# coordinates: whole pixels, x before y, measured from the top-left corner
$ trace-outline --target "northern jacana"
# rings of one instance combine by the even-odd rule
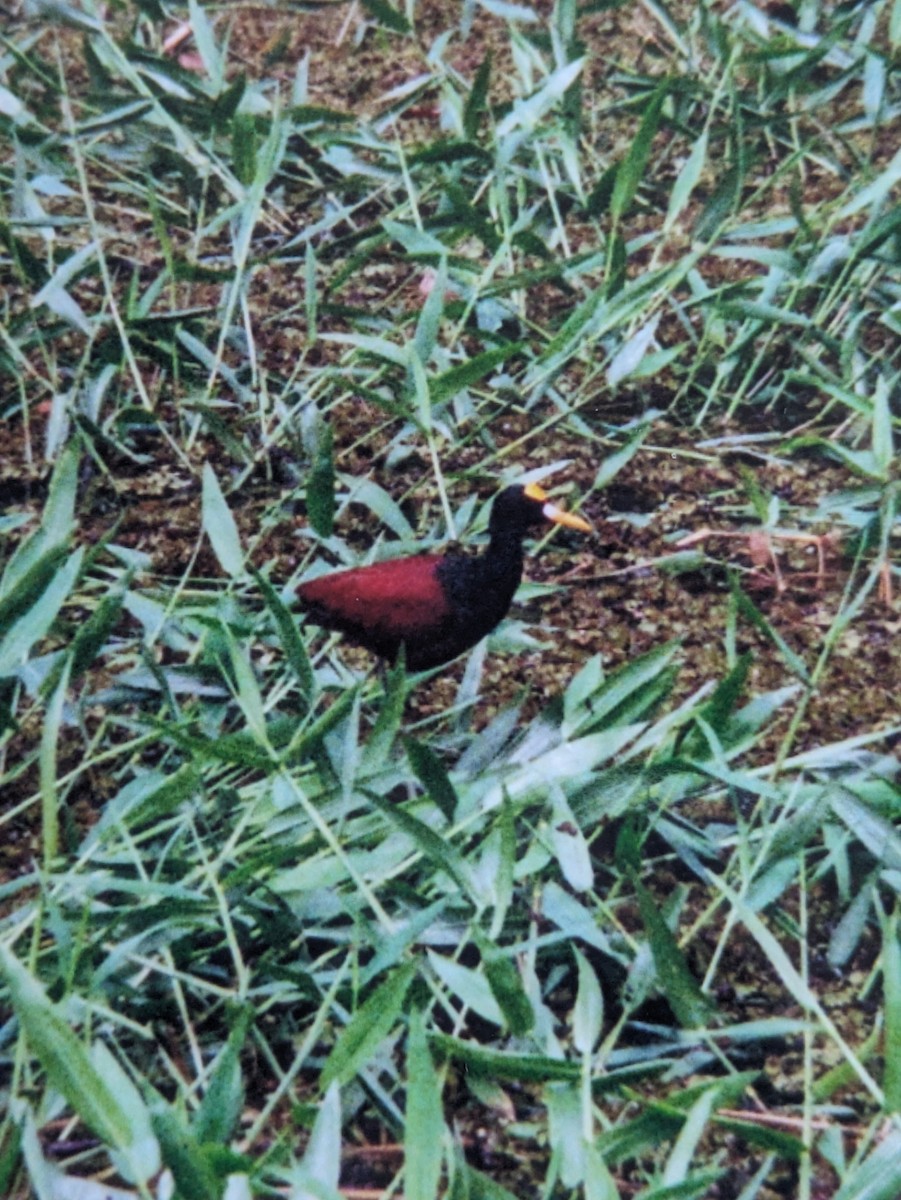
[[[489,521],[489,546],[478,558],[453,553],[406,557],[327,574],[298,587],[299,603],[313,623],[341,633],[350,641],[393,663],[404,646],[407,669],[421,671],[446,663],[473,646],[495,628],[508,612],[523,572],[523,539],[534,528],[549,522],[590,533],[589,523],[554,506],[539,485],[509,486],[494,499]]]

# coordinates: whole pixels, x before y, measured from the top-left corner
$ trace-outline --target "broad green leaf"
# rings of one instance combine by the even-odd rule
[[[63,707],[68,686],[70,661],[67,657],[55,688],[51,695],[45,712],[39,754],[39,765],[41,800],[41,819],[44,865],[46,870],[51,870],[59,848],[59,811],[57,785],[57,750],[62,720]]]
[[[808,328],[811,324],[811,320],[808,316],[761,301],[737,300],[724,302],[718,310],[721,316],[764,323],[779,326]]]
[[[251,389],[242,383],[240,374],[225,362],[200,339],[190,332],[189,328],[179,326],[174,336],[183,348],[209,371],[212,377],[220,376],[236,394],[240,401],[249,408],[256,404],[257,398]],[[196,400],[189,408],[201,415],[223,441],[230,446],[240,459],[244,454],[241,444],[233,440],[228,426],[220,419],[212,406]],[[235,186],[242,186],[236,181]]]
[[[171,1173],[177,1190],[177,1195],[185,1200],[220,1200],[222,1193],[221,1183],[213,1167],[206,1149],[188,1128],[184,1114],[159,1095],[151,1104],[150,1111],[153,1130],[158,1140],[163,1163]]]
[[[887,480],[891,466],[894,460],[894,445],[891,408],[889,402],[889,389],[885,377],[881,374],[877,379],[873,399],[872,440],[872,453],[879,477]]]
[[[549,1085],[545,1090],[545,1101],[548,1112],[548,1141],[559,1165],[560,1181],[566,1189],[577,1188],[583,1181],[587,1170],[585,1127],[585,1117],[583,1111],[583,1091],[578,1085],[558,1082]]]
[[[224,72],[224,57],[216,42],[213,27],[199,0],[189,0],[189,17],[195,46],[208,76],[217,87],[221,84]]]
[[[524,343],[505,343],[485,351],[447,370],[430,380],[430,392],[433,402],[437,404],[452,397],[465,388],[479,381],[501,364],[509,359],[514,357],[522,350]]]
[[[366,794],[371,804],[379,810],[387,820],[412,840],[419,852],[425,856],[435,869],[446,872],[464,893],[474,896],[475,890],[469,875],[469,867],[465,860],[448,840],[429,825],[393,801],[367,790]]]
[[[82,308],[67,290],[67,284],[76,277],[97,253],[98,244],[95,240],[73,253],[59,266],[50,279],[31,299],[31,309],[44,305],[62,319],[70,324],[86,336],[93,336],[99,318],[89,318]]]
[[[347,501],[364,505],[400,539],[413,539],[413,530],[403,511],[390,494],[373,479],[345,476],[341,476],[342,485],[348,488]]]
[[[444,764],[428,744],[407,736],[404,740],[404,746],[411,768],[431,799],[441,811],[448,822],[452,821],[457,807],[457,796]]]
[[[440,163],[445,166],[475,160],[487,167],[493,162],[492,156],[475,142],[460,138],[440,138],[411,154],[408,161],[415,165]],[[457,190],[453,188],[454,214],[462,227],[471,229],[491,250],[496,249],[498,242],[489,225],[472,206],[461,202],[462,198]],[[408,244],[416,244],[419,248],[415,252],[427,259],[448,257],[446,245],[438,238],[424,231],[416,231],[416,236],[408,235]],[[472,261],[463,256],[453,255],[448,259],[468,273],[472,266]],[[389,223],[387,219],[383,224],[387,228]]]
[[[713,1008],[712,1001],[701,990],[659,908],[658,903],[639,879],[633,878],[641,916],[647,935],[657,974],[657,982],[680,1024],[685,1028],[696,1028],[706,1023]]]
[[[455,997],[466,1007],[490,1023],[501,1027],[504,1023],[504,1015],[492,991],[486,975],[482,972],[463,965],[446,956],[430,951],[426,954],[431,968],[449,991]]]
[[[108,645],[108,638],[123,608],[125,597],[126,582],[124,581],[102,599],[97,607],[75,633],[65,661],[70,670],[70,682],[80,677]],[[63,666],[60,662],[60,668],[50,672],[41,689],[45,695],[56,683]]]
[[[883,922],[882,939],[882,972],[885,1016],[883,1089],[885,1094],[885,1105],[887,1112],[901,1113],[901,945],[899,941],[898,917],[896,913]]]
[[[338,1195],[339,1176],[341,1163],[342,1125],[340,1094],[337,1082],[333,1080],[326,1090],[318,1111],[302,1162],[302,1172],[314,1183],[320,1186],[314,1191],[308,1192],[304,1189],[297,1198],[307,1197],[311,1200],[321,1193],[318,1188],[327,1189],[328,1193]]]
[[[397,33],[406,34],[411,32],[411,27],[406,17],[384,0],[362,0],[363,7],[372,18],[385,28]]]
[[[39,557],[32,560],[23,571],[16,570],[9,573],[9,579],[3,578],[4,589],[0,599],[0,631],[7,631],[12,623],[32,606],[44,591],[57,572],[59,564],[64,554],[64,548],[59,546],[48,550]],[[46,538],[40,537],[40,546],[48,545]]]
[[[125,582],[104,597],[94,611],[77,631],[71,645],[72,679],[78,678],[95,660],[107,646],[109,636],[117,622],[123,606],[125,597]]]
[[[604,287],[604,296],[609,299],[617,296],[624,289],[626,281],[627,254],[626,245],[621,233],[617,228],[612,234],[609,241],[607,272]]]
[[[873,119],[877,118],[885,100],[885,64],[882,54],[867,54],[864,60],[864,112]]]
[[[854,1164],[846,1179],[834,1194],[832,1200],[896,1200],[901,1193],[901,1132],[891,1126],[888,1131],[862,1161]]]
[[[547,921],[553,923],[567,940],[572,941],[577,938],[586,944],[614,957],[612,945],[607,935],[599,926],[597,921],[588,909],[573,895],[552,879],[545,887],[542,898],[541,915]]]
[[[448,1200],[503,1200],[521,1200],[521,1193],[517,1196],[498,1183],[493,1176],[477,1170],[466,1161],[461,1148],[455,1147],[453,1162],[453,1173],[454,1189],[447,1192]]]
[[[11,624],[0,642],[0,677],[8,675],[25,662],[32,648],[46,636],[79,577],[85,549],[80,546],[53,575],[49,583],[31,607],[20,617]]]
[[[112,1053],[105,1042],[97,1040],[91,1044],[89,1052],[91,1064],[109,1094],[114,1095],[118,1111],[130,1130],[127,1145],[111,1148],[111,1156],[114,1164],[123,1177],[145,1182],[157,1173],[161,1165],[159,1145],[152,1126],[151,1114],[144,1097],[132,1079]]]
[[[304,761],[306,757],[318,751],[328,734],[343,721],[358,699],[360,687],[356,686],[343,691],[329,708],[311,724],[303,725],[296,729],[295,735],[286,747],[283,756],[286,764]],[[271,744],[272,738],[271,732],[268,736]]]
[[[191,1125],[193,1136],[201,1143],[227,1144],[237,1125],[244,1102],[244,1092],[240,1058],[253,1016],[253,1010],[246,1006],[235,1016],[227,1041],[210,1069],[204,1093]]]
[[[604,215],[610,206],[619,168],[619,162],[614,160],[604,171],[587,198],[586,207],[589,215],[598,218]]]
[[[539,20],[538,13],[532,8],[524,4],[513,2],[513,0],[475,0],[478,4],[488,12],[504,20],[514,22],[533,23]]]
[[[408,366],[413,385],[413,395],[415,399],[419,422],[423,431],[429,431],[432,423],[432,402],[430,386],[430,382],[423,362],[414,343],[409,343],[408,348]]]
[[[199,784],[198,770],[195,764],[188,762],[175,771],[151,771],[142,772],[125,784],[117,794],[105,804],[99,820],[92,828],[85,842],[85,849],[89,848],[106,833],[118,827],[136,830],[145,822],[163,817],[196,794]]]
[[[607,369],[607,381],[612,388],[636,371],[647,352],[654,339],[660,316],[655,315],[638,330],[629,339],[615,354]]]
[[[586,1177],[583,1185],[585,1200],[621,1200],[621,1194],[607,1166],[596,1145],[590,1143],[586,1148]]]
[[[550,839],[554,854],[566,882],[575,892],[583,892],[591,889],[594,883],[594,873],[587,843],[561,788],[552,784],[553,809],[551,818]]]
[[[21,101],[6,87],[0,86],[0,115],[7,117],[14,123],[27,123],[31,118]]]
[[[514,874],[516,853],[516,833],[513,809],[505,796],[494,828],[498,838],[498,852],[496,866],[492,874],[492,893],[495,906],[489,936],[495,940],[502,930],[504,921],[513,897]]]
[[[230,629],[226,628],[223,632],[228,654],[228,662],[230,681],[247,730],[263,748],[268,749],[266,708],[257,678],[249,657],[249,648],[244,644],[239,642]]]
[[[364,768],[371,773],[380,770],[386,765],[400,729],[408,690],[408,684],[403,653],[396,664],[392,666],[386,677],[386,689],[377,714],[374,725],[368,737],[364,748],[363,759]]]
[[[605,457],[596,475],[593,487],[598,490],[604,488],[634,456],[650,432],[651,424],[641,424],[631,435],[623,447]]]
[[[333,458],[333,434],[330,426],[321,422],[317,432],[315,448],[306,487],[307,514],[313,529],[322,538],[332,537],[336,507],[335,488],[335,472]]]
[[[443,1056],[460,1063],[465,1069],[500,1081],[515,1080],[526,1082],[546,1082],[556,1080],[580,1080],[582,1072],[580,1064],[566,1060],[542,1055],[510,1054],[484,1047],[477,1043],[439,1033],[431,1035],[430,1042]]]
[[[840,222],[865,208],[871,207],[874,211],[880,208],[890,193],[901,180],[901,149],[899,149],[882,172],[867,186],[855,192],[851,199],[836,213],[836,221]]]
[[[41,525],[51,545],[61,545],[68,542],[74,523],[74,512],[78,486],[78,475],[81,458],[81,453],[76,445],[70,445],[63,452],[55,468],[51,479],[47,503],[43,511]]]
[[[714,238],[724,223],[737,207],[746,170],[744,161],[741,159],[719,173],[718,181],[706,201],[703,210],[695,223],[692,233],[693,240],[703,242]],[[735,236],[734,229],[731,236]]]
[[[586,60],[582,57],[559,67],[546,78],[543,83],[531,96],[521,100],[514,100],[511,110],[498,124],[495,131],[495,137],[500,144],[516,129],[533,130],[538,123],[564,95],[569,87],[575,82],[582,70]]]
[[[515,774],[511,774],[502,782],[495,782],[482,800],[485,811],[499,806],[505,795],[516,804],[539,793],[545,793],[551,784],[565,784],[567,789],[575,789],[603,762],[614,756],[633,740],[642,727],[632,725],[591,734],[565,742],[521,764]]]
[[[672,1187],[688,1180],[691,1166],[700,1140],[708,1130],[714,1105],[719,1099],[718,1088],[712,1087],[701,1094],[688,1113],[664,1168],[662,1182],[665,1187]]]
[[[216,129],[226,129],[237,113],[242,103],[246,99],[248,104],[252,105],[256,98],[253,91],[248,88],[248,83],[245,75],[241,73],[236,75],[230,84],[224,86],[221,77],[215,83],[221,89],[213,104],[211,112],[212,122]]]
[[[236,523],[226,501],[212,466],[206,462],[203,471],[202,500],[202,517],[203,527],[209,538],[218,561],[225,571],[235,579],[244,573],[244,556]]]
[[[893,870],[901,871],[901,837],[895,825],[856,793],[836,783],[828,788],[829,801],[835,815],[845,824],[852,836],[865,846],[878,862]]]
[[[305,253],[304,276],[304,304],[307,327],[306,333],[307,343],[311,346],[317,339],[318,302],[317,267],[315,249],[312,238],[306,244]]]
[[[331,341],[357,349],[363,353],[396,366],[405,367],[407,363],[407,352],[406,347],[376,336],[338,333],[319,333],[320,341]]]
[[[839,969],[844,968],[857,949],[868,928],[870,914],[874,900],[873,884],[875,880],[875,871],[862,883],[842,917],[833,928],[830,937],[827,957],[830,966]]]
[[[43,590],[44,583],[38,583],[45,573],[48,577],[55,569],[56,561],[70,540],[74,522],[74,509],[77,489],[80,454],[75,445],[70,445],[63,452],[54,469],[39,529],[24,540],[10,556],[0,581],[0,595],[4,602],[0,607],[0,629],[22,611],[23,605],[7,598],[23,591],[28,596],[32,591]],[[7,601],[11,607],[5,608]]]
[[[642,1200],[705,1200],[715,1193],[714,1188],[727,1174],[726,1168],[711,1167],[693,1172],[676,1184],[663,1184],[646,1189],[642,1194]]]
[[[339,1037],[323,1068],[319,1086],[326,1090],[333,1081],[348,1083],[365,1065],[383,1040],[391,1031],[399,1019],[410,984],[417,971],[416,962],[407,962],[394,970],[370,995],[363,1004],[353,1015]]]
[[[77,1188],[77,1200],[134,1200],[134,1189],[115,1188],[106,1195],[108,1185],[101,1190],[99,1182],[95,1191],[84,1197],[82,1190],[85,1180],[65,1175],[57,1166],[46,1157],[31,1108],[18,1098],[14,1098],[9,1106],[9,1118],[5,1125],[15,1131],[4,1155],[3,1196],[15,1196],[14,1183],[20,1176],[23,1164],[27,1172],[27,1182],[36,1200],[68,1200],[67,1189]],[[14,1162],[9,1162],[10,1152],[14,1148]]]
[[[420,362],[427,364],[437,343],[448,285],[447,258],[442,255],[432,278],[431,286],[422,307],[414,335],[413,343]]]
[[[594,1049],[602,1032],[604,1008],[602,991],[595,970],[577,947],[573,944],[572,951],[576,961],[578,974],[578,986],[572,1021],[573,1029],[573,1046],[584,1055],[590,1055]]]
[[[476,136],[482,113],[485,111],[493,59],[490,48],[480,64],[472,83],[463,111],[463,130],[466,137],[473,140]]]
[[[0,945],[0,969],[5,977],[13,1007],[27,1039],[30,1050],[42,1065],[52,1086],[56,1088],[90,1129],[121,1158],[121,1168],[132,1181],[149,1179],[159,1168],[158,1146],[150,1131],[149,1115],[130,1080],[104,1049],[93,1054],[88,1051],[61,1014],[57,1005],[50,1002],[43,987],[5,946]]]
[[[394,933],[380,936],[374,948],[373,956],[360,971],[361,984],[366,985],[374,978],[401,960],[408,949],[422,938],[423,934],[436,923],[451,901],[451,897],[444,896],[417,912],[399,928]]]
[[[447,247],[439,238],[416,226],[388,218],[384,218],[381,223],[385,231],[394,240],[412,257],[441,260],[447,258]],[[417,161],[418,155],[412,155],[410,161]]]
[[[665,227],[672,226],[687,204],[701,177],[707,158],[708,134],[705,128],[695,142],[688,157],[681,168],[672,189],[665,221]]]
[[[677,1110],[662,1111],[658,1108],[653,1108],[633,1119],[620,1122],[600,1134],[594,1143],[607,1164],[616,1164],[625,1160],[659,1153],[660,1146],[667,1143],[678,1134],[683,1122],[683,1115]]]

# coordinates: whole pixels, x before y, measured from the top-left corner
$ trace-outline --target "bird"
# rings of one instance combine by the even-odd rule
[[[349,642],[363,647],[382,659],[394,664],[403,647],[406,668],[415,673],[441,666],[468,650],[493,630],[507,614],[523,574],[523,540],[531,530],[549,522],[590,534],[589,522],[554,505],[540,486],[532,483],[508,486],[494,498],[489,520],[489,545],[480,556],[470,557],[456,553],[415,555],[325,574],[297,587],[298,603],[311,623],[341,633]]]

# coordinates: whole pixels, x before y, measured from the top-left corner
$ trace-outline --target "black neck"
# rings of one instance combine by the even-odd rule
[[[490,532],[489,544],[486,550],[476,557],[463,558],[450,555],[443,561],[441,572],[443,585],[453,602],[456,622],[467,629],[474,639],[491,631],[506,614],[522,577],[524,558],[522,533],[496,530]]]
[[[491,533],[488,549],[482,556],[483,570],[487,585],[499,588],[501,593],[511,598],[522,577],[524,561],[523,536],[520,531],[501,530]]]

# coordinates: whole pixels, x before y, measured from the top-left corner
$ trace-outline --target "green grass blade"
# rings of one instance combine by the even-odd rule
[[[157,1097],[151,1106],[152,1127],[159,1143],[163,1162],[171,1173],[179,1196],[187,1200],[218,1200],[222,1193],[222,1181],[218,1178],[205,1149],[187,1126],[183,1115],[177,1111],[161,1097]]]
[[[898,916],[895,912],[883,925],[882,970],[885,1010],[883,1087],[887,1112],[901,1113],[901,945],[899,941]]]
[[[618,167],[611,197],[610,210],[615,221],[619,221],[629,208],[644,176],[653,141],[659,127],[663,106],[667,93],[667,86],[662,83],[650,98],[643,114],[640,126],[627,154]]]
[[[503,1015],[510,1033],[515,1037],[522,1037],[529,1033],[535,1025],[535,1014],[519,972],[514,964],[506,954],[493,950],[487,942],[482,942],[481,947],[484,973],[492,993]]]
[[[297,621],[270,582],[256,568],[251,568],[251,572],[263,596],[267,607],[277,629],[282,650],[304,697],[309,700],[315,695],[316,689],[315,677],[304,640],[300,634]]]
[[[202,512],[203,528],[209,538],[218,561],[225,571],[234,578],[240,577],[244,570],[244,556],[236,522],[226,502],[216,475],[210,463],[205,463],[203,471]]]
[[[440,1082],[428,1047],[425,1016],[418,1008],[411,1013],[407,1047],[407,1092],[405,1109],[404,1162],[404,1195],[412,1200],[435,1200],[438,1190],[446,1131],[443,1119]]]
[[[302,1163],[302,1171],[316,1187],[313,1194],[339,1195],[338,1189],[341,1160],[341,1113],[340,1094],[337,1082],[331,1082],[319,1107]]]
[[[59,850],[59,804],[57,770],[57,755],[64,705],[69,682],[71,660],[67,659],[47,705],[41,739],[39,762],[41,801],[41,819],[44,867],[50,871]]]

